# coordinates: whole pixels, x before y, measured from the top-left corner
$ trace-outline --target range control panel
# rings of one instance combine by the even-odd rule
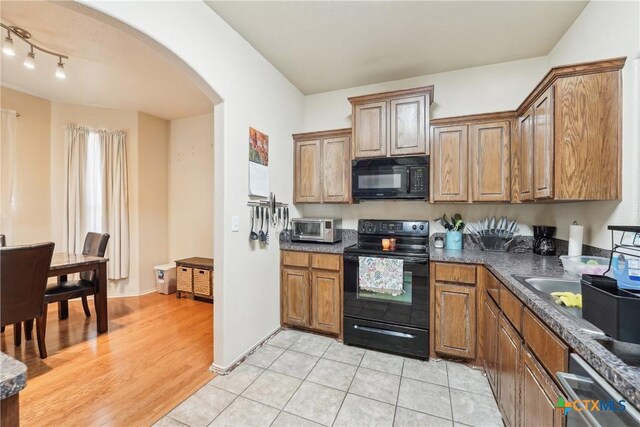
[[[410,221],[388,220],[359,220],[358,225],[358,233],[363,234],[396,235],[429,236],[429,221]]]

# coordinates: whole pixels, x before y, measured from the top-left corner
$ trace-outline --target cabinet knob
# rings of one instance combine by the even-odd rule
[[[570,136],[569,138],[568,136],[564,138],[564,142],[567,143],[571,142],[570,141]]]

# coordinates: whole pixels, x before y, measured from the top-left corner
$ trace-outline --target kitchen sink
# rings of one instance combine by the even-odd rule
[[[570,292],[580,294],[581,292],[581,285],[579,281],[575,281],[564,279],[537,277],[532,277],[530,278],[525,278],[524,281],[533,288],[541,292],[549,294],[553,292]]]
[[[556,304],[556,298],[550,294],[554,292],[571,292],[577,294],[581,294],[581,284],[579,280],[572,280],[560,278],[540,277],[532,277],[518,276],[514,275],[513,277],[526,287],[532,291],[541,298],[546,301],[553,307],[565,316],[569,316],[575,319],[582,330],[592,333],[603,334],[601,330],[582,318],[582,309],[575,307],[567,307],[563,305]]]

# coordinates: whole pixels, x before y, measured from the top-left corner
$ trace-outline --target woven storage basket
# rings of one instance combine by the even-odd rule
[[[211,271],[207,270],[195,269],[193,271],[193,277],[194,293],[199,295],[210,296],[212,295],[211,276]]]
[[[193,270],[191,267],[178,266],[177,271],[177,291],[192,292]]]

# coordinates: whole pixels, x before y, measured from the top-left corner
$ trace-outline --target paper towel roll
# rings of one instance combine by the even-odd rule
[[[581,256],[582,254],[584,228],[582,225],[578,225],[574,223],[574,224],[570,226],[568,256]]]

